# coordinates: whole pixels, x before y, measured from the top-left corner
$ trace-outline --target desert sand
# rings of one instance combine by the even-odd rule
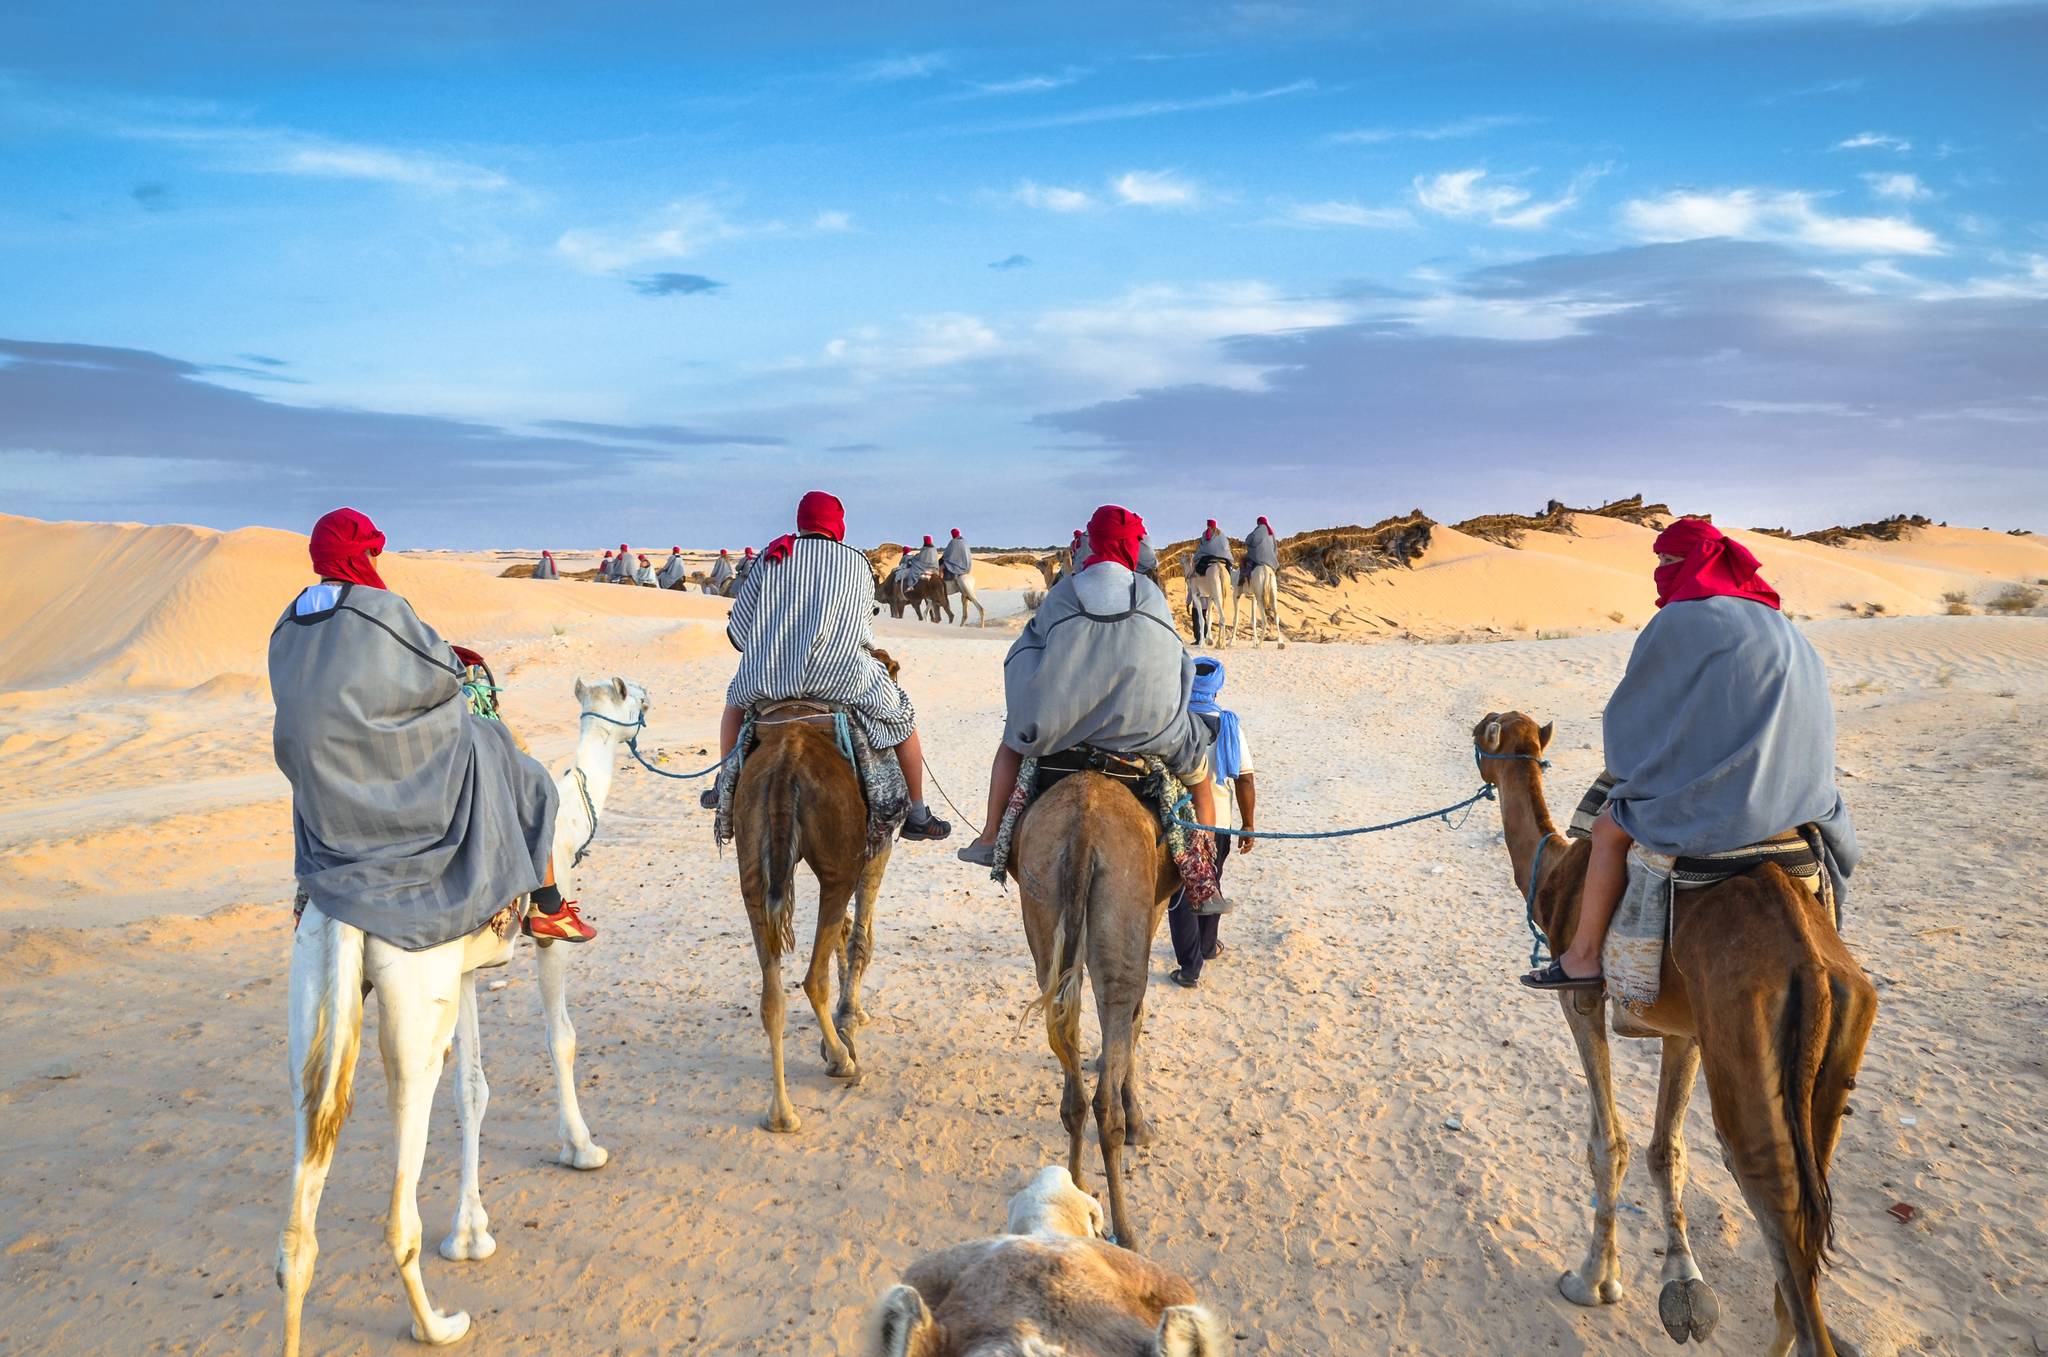
[[[278,1340],[273,1264],[292,1152],[283,1061],[290,888],[289,795],[271,760],[263,638],[305,575],[302,539],[285,533],[0,520],[0,1013],[12,1038],[0,1056],[0,1351],[81,1354],[269,1352]],[[425,1263],[437,1303],[472,1312],[472,1353],[839,1352],[870,1302],[921,1252],[1000,1229],[1006,1197],[1063,1150],[1054,1062],[1020,1011],[1035,991],[1014,897],[935,846],[899,847],[883,890],[858,1086],[825,1078],[804,1004],[791,1008],[790,1083],[804,1131],[770,1137],[755,968],[735,879],[691,793],[624,762],[581,891],[602,936],[572,968],[584,1110],[612,1162],[593,1175],[558,1168],[534,983],[524,955],[482,999],[492,1096],[483,1183],[500,1251],[483,1264]],[[1241,1353],[1624,1354],[1665,1349],[1655,1312],[1655,1197],[1643,1164],[1656,1048],[1617,1041],[1617,1085],[1636,1154],[1621,1214],[1629,1296],[1601,1312],[1565,1303],[1554,1283],[1582,1254],[1590,1217],[1582,1077],[1555,1004],[1511,983],[1528,947],[1494,808],[1461,821],[1318,845],[1267,840],[1227,869],[1237,909],[1198,992],[1172,988],[1160,937],[1143,1054],[1158,1144],[1129,1159],[1147,1250],[1235,1319]],[[1838,547],[1748,538],[1831,667],[1844,785],[1866,843],[1844,930],[1882,1004],[1833,1175],[1840,1254],[1823,1287],[1834,1325],[1872,1356],[2048,1351],[2048,986],[2043,983],[2048,618],[1945,614],[1947,592],[1977,600],[2048,575],[2040,539],[1931,528],[1909,540]],[[1471,793],[1470,724],[1489,710],[1518,708],[1557,723],[1549,795],[1561,816],[1600,767],[1598,713],[1650,608],[1646,529],[1605,519],[1508,548],[1441,530],[1424,560],[1291,605],[1348,613],[1343,633],[1441,640],[1232,650],[1226,696],[1254,733],[1265,827],[1320,828],[1403,816]],[[491,654],[509,718],[550,762],[570,752],[576,676],[627,675],[653,694],[646,750],[682,769],[704,764],[730,665],[718,599],[495,577],[521,553],[394,555],[387,575],[442,632]],[[326,1354],[415,1354],[384,1242],[390,1126],[368,1031],[358,1101],[326,1192],[307,1335]],[[1002,654],[1030,577],[1019,570],[985,629],[884,622],[945,792],[976,813],[1000,720]],[[1716,1351],[1759,1352],[1772,1331],[1765,1251],[1720,1159],[1703,1093],[1691,1110],[1693,1246],[1723,1305]],[[421,1198],[430,1241],[445,1231],[456,1186],[452,1095],[442,1090]]]

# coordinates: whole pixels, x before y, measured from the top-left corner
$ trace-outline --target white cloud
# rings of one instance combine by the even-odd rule
[[[1869,149],[1883,149],[1903,153],[1911,150],[1911,142],[1885,133],[1865,131],[1839,141],[1833,149],[1842,150]]]
[[[855,369],[871,375],[906,372],[941,367],[972,359],[992,356],[1004,343],[993,328],[979,318],[959,312],[913,317],[900,331],[892,332],[873,326],[862,327],[827,342],[822,353],[829,364]]]
[[[1198,382],[1246,390],[1263,388],[1266,367],[1238,361],[1216,341],[1237,335],[1268,335],[1343,323],[1354,316],[1351,305],[1338,299],[1289,295],[1261,282],[1244,281],[1180,287],[1163,285],[1135,288],[1112,300],[1051,310],[1031,322],[1024,342],[1039,363],[1077,390],[1091,390],[1106,395]]]
[[[1944,247],[1933,233],[1902,217],[1829,216],[1816,207],[1814,195],[1798,191],[1768,192],[1747,188],[1718,193],[1672,192],[1660,198],[1631,200],[1623,209],[1624,224],[1643,240],[1676,241],[1715,237],[1794,243],[1824,250],[1852,253],[1921,255],[1942,254]]]
[[[1455,219],[1483,219],[1497,226],[1521,229],[1542,228],[1555,215],[1575,205],[1584,186],[1605,171],[1600,169],[1586,171],[1558,198],[1538,202],[1528,190],[1505,182],[1486,183],[1487,171],[1478,168],[1415,177],[1414,190],[1417,202],[1426,209]]]
[[[1934,195],[1911,173],[1874,173],[1861,176],[1877,196],[1903,201],[1916,201],[1930,198]]]
[[[1524,115],[1478,115],[1431,126],[1404,128],[1366,128],[1334,134],[1327,139],[1336,144],[1380,144],[1403,141],[1431,142],[1467,138],[1502,128],[1529,123],[1531,119]]]
[[[1122,203],[1129,205],[1160,207],[1182,207],[1195,205],[1199,192],[1194,184],[1168,171],[1131,171],[1113,181],[1112,188]]]
[[[1407,209],[1399,207],[1385,208],[1367,207],[1353,202],[1328,201],[1319,203],[1293,204],[1287,210],[1287,220],[1297,224],[1316,226],[1341,226],[1378,229],[1385,229],[1414,226],[1414,219]]]
[[[969,131],[1027,131],[1222,109],[1317,92],[1320,88],[1316,80],[1308,78],[1260,90],[1233,89],[1220,94],[1187,99],[1151,100],[1077,110],[1072,112],[997,124],[984,124],[958,130]]]
[[[703,199],[690,199],[672,202],[634,226],[609,228],[573,228],[562,233],[553,249],[577,268],[600,273],[658,261],[687,258],[713,243],[777,229],[773,223],[755,229],[733,223],[717,205]]]
[[[852,76],[857,81],[875,83],[927,78],[946,68],[950,64],[947,55],[941,52],[928,52],[881,59],[856,67]]]
[[[319,142],[286,142],[255,155],[242,168],[288,175],[373,181],[439,191],[460,190],[495,191],[511,187],[511,180],[497,172],[462,162],[369,146]]]
[[[1087,210],[1095,206],[1095,200],[1084,191],[1060,186],[1044,185],[1028,179],[1020,182],[1010,196],[1011,200],[1025,206],[1053,212],[1069,213]]]
[[[1072,68],[1058,75],[1026,75],[1007,80],[987,82],[975,82],[965,97],[982,96],[994,97],[1045,92],[1074,84],[1086,72],[1079,68]]]
[[[812,230],[821,233],[830,234],[846,232],[852,230],[852,219],[848,212],[841,210],[828,210],[817,213],[812,222]]]

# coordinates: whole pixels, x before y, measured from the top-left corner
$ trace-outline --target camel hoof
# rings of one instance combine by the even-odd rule
[[[457,1342],[467,1334],[471,1327],[470,1317],[464,1312],[459,1311],[449,1315],[433,1315],[431,1325],[423,1331],[417,1319],[412,1326],[412,1334],[415,1340],[423,1344],[433,1346],[444,1346]]]
[[[1619,1301],[1624,1293],[1624,1289],[1618,1280],[1611,1279],[1600,1282],[1597,1287],[1590,1286],[1574,1271],[1568,1271],[1559,1278],[1558,1289],[1566,1299],[1577,1305],[1588,1307],[1595,1307],[1613,1304]]]
[[[439,1245],[439,1255],[450,1262],[481,1261],[490,1257],[495,1253],[497,1246],[494,1237],[485,1229],[464,1230],[458,1229],[451,1232]]]
[[[1828,1331],[1832,1342],[1839,1357],[1861,1357],[1860,1350],[1857,1346],[1842,1337],[1830,1326]]]
[[[762,1129],[775,1134],[793,1134],[801,1130],[802,1120],[792,1111],[785,1114],[771,1113],[760,1121]]]
[[[857,1061],[849,1057],[846,1061],[837,1063],[827,1060],[826,1071],[829,1078],[848,1082],[858,1082],[861,1077],[861,1071]]]
[[[841,1008],[835,1016],[835,1023],[844,1036],[868,1026],[870,1021],[868,1014],[863,1009],[851,1009]]]
[[[592,1171],[603,1167],[609,1162],[609,1152],[602,1147],[593,1143],[586,1146],[564,1145],[558,1152],[557,1161],[561,1165],[583,1171]]]
[[[1712,1334],[1719,1319],[1718,1300],[1711,1286],[1699,1279],[1668,1281],[1661,1290],[1658,1303],[1659,1316],[1668,1334],[1674,1342],[1681,1344],[1691,1341],[1704,1344]]]

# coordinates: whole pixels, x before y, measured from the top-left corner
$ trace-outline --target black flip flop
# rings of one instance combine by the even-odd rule
[[[700,795],[700,807],[707,809],[716,809],[718,805],[718,792],[716,787],[705,789]]]
[[[1177,968],[1170,972],[1170,980],[1177,985],[1184,988],[1193,989],[1198,987],[1198,977],[1188,977],[1183,969]]]
[[[1541,969],[1526,973],[1520,977],[1520,983],[1526,987],[1537,990],[1556,991],[1599,990],[1604,988],[1604,973],[1582,978],[1570,976],[1555,959]]]

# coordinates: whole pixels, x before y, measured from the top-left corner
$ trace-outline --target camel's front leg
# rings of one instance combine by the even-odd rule
[[[783,991],[780,958],[774,935],[774,926],[761,911],[750,907],[748,912],[762,974],[760,1009],[761,1023],[769,1042],[771,1059],[771,1099],[769,1111],[762,1121],[763,1128],[773,1133],[793,1133],[800,1129],[801,1121],[788,1097],[785,1079],[784,1038],[786,999]]]
[[[488,1218],[480,1194],[480,1131],[490,1095],[482,1064],[476,993],[476,971],[463,973],[454,1042],[456,1111],[463,1144],[458,1205],[450,1231],[438,1247],[442,1257],[451,1261],[482,1260],[495,1253],[496,1243],[488,1231]]]
[[[862,1004],[861,991],[865,975],[873,955],[874,918],[880,887],[892,849],[886,845],[879,854],[865,864],[855,893],[854,914],[846,931],[846,942],[840,954],[840,980],[841,996],[836,1015],[837,1025],[851,1046],[851,1034],[868,1025],[869,1017]]]
[[[595,1143],[581,1113],[576,1090],[575,1065],[578,1039],[566,1005],[566,965],[571,944],[557,944],[536,949],[536,964],[550,1058],[556,1082],[558,1106],[558,1163],[581,1170],[596,1170],[608,1163],[608,1151]]]
[[[1578,1271],[1564,1273],[1559,1282],[1560,1293],[1573,1302],[1587,1307],[1618,1302],[1625,1290],[1620,1279],[1615,1236],[1615,1219],[1619,1188],[1627,1168],[1629,1149],[1614,1108],[1608,1039],[1605,1026],[1605,998],[1597,992],[1562,992],[1560,999],[1584,1066],[1591,1109],[1591,1131],[1587,1160],[1593,1179],[1595,1202],[1594,1228],[1585,1261]]]
[[[317,1252],[315,1219],[341,1127],[349,1111],[362,1022],[363,937],[360,933],[323,915],[316,906],[309,906],[293,938],[288,1017],[289,1084],[294,1116],[296,1153],[287,1223],[281,1235],[276,1280],[285,1294],[283,1348],[286,1357],[299,1357],[303,1304],[312,1279]]]
[[[386,1240],[400,1271],[413,1317],[412,1332],[416,1340],[433,1345],[452,1343],[467,1334],[471,1321],[465,1312],[443,1315],[432,1306],[423,1283],[420,1262],[422,1234],[416,1191],[428,1138],[432,1102],[458,1012],[462,947],[460,941],[419,952],[402,952],[373,941],[372,981],[380,1002],[379,1034],[394,1125],[395,1169]]]
[[[1658,1314],[1670,1337],[1677,1343],[1708,1341],[1718,1321],[1718,1299],[1704,1278],[1691,1252],[1683,1203],[1688,1171],[1688,1153],[1684,1133],[1686,1112],[1701,1057],[1697,1042],[1684,1036],[1664,1038],[1656,1119],[1649,1155],[1650,1168],[1658,1187],[1666,1230],[1665,1260],[1662,1269]]]

